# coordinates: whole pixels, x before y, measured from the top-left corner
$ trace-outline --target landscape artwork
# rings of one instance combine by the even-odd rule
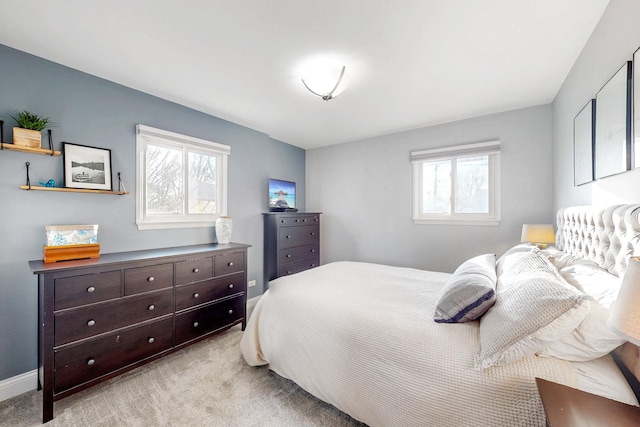
[[[63,142],[63,146],[65,187],[70,188],[101,190],[112,191],[111,166],[111,150]]]

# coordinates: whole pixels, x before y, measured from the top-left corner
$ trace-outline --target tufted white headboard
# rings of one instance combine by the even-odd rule
[[[591,260],[618,277],[626,270],[629,258],[633,255],[640,256],[640,204],[628,204],[598,208],[587,206],[568,207],[560,209],[557,214],[556,247],[565,252],[578,257]]]

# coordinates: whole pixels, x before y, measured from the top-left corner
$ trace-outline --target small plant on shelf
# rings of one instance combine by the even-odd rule
[[[41,131],[45,129],[49,123],[49,119],[26,111],[19,111],[14,115],[9,116],[14,119],[20,128],[32,130]]]
[[[26,111],[18,111],[13,115],[8,115],[13,119],[14,119],[18,126],[13,128],[13,144],[34,148],[41,148],[41,131],[45,129],[49,123],[49,119]]]

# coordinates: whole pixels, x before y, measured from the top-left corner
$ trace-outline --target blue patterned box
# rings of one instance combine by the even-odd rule
[[[98,225],[53,225],[51,226],[45,226],[46,234],[46,246],[60,246],[84,244],[98,244]]]

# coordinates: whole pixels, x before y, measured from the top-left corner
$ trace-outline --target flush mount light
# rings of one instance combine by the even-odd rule
[[[320,97],[326,101],[331,100],[343,92],[347,85],[347,81],[345,71],[347,66],[342,66],[342,68],[331,68],[314,70],[308,73],[302,78],[302,82],[307,89],[312,93]]]

